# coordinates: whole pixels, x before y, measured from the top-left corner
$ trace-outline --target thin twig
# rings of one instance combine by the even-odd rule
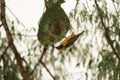
[[[39,64],[39,63],[40,62],[36,63],[33,69],[30,73],[30,75],[34,75],[32,74],[36,71],[35,70]]]
[[[8,25],[6,21],[5,12],[5,0],[1,0],[1,12],[2,22],[4,29],[5,29],[8,40],[10,46],[14,54],[18,65],[21,73],[23,77],[24,80],[30,80],[30,78],[24,68],[22,64],[21,57],[18,52],[13,42],[13,40],[12,36],[8,27]]]
[[[46,0],[44,0],[45,4],[45,7],[48,8],[48,1]]]
[[[6,79],[5,76],[5,69],[7,66],[5,64],[5,57],[3,57],[3,79],[5,80]],[[4,55],[3,54],[3,56],[4,56]]]
[[[55,78],[47,67],[43,61],[42,61],[45,54],[47,50],[47,46],[45,46],[43,50],[43,52],[39,60],[39,61],[43,66],[53,79],[54,80],[55,80]]]
[[[12,15],[14,16],[18,23],[20,23],[26,30],[27,31],[29,30],[27,29],[26,29],[25,25],[20,21],[12,11],[12,10],[5,5],[5,6]]]
[[[39,60],[40,63],[42,61],[44,56],[46,53],[48,46],[45,46],[43,50],[43,52]]]
[[[99,15],[102,25],[105,31],[105,36],[107,41],[111,48],[112,48],[113,52],[119,60],[120,62],[120,57],[116,50],[115,49],[112,43],[112,39],[111,41],[109,34],[109,31],[104,22],[103,21],[103,17],[100,16],[100,14],[99,9],[100,11],[99,5],[98,5],[96,0],[95,1],[95,2]]]
[[[43,57],[45,56],[47,50],[47,46],[45,46],[43,50],[42,54],[39,59],[38,62],[39,60],[39,62],[35,64],[34,69],[36,69],[36,68],[39,64],[40,62],[43,66],[53,79],[54,80],[55,80],[55,78],[47,67],[43,61]],[[33,74],[35,70],[33,70],[30,74],[32,75]]]
[[[54,80],[55,80],[55,78],[47,67],[44,62],[41,61],[40,63],[43,65],[46,70],[50,75],[53,79]]]
[[[3,53],[0,57],[0,63],[1,61],[2,60],[4,56],[7,51],[8,47],[9,49],[9,44],[5,49]]]

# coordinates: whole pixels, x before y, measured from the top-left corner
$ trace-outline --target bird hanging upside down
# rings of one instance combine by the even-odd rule
[[[69,36],[64,39],[62,43],[58,46],[55,48],[61,51],[64,50],[72,45],[73,45],[73,44],[78,38],[81,34],[83,34],[84,31],[80,32],[82,33],[77,34],[77,35],[73,33]]]

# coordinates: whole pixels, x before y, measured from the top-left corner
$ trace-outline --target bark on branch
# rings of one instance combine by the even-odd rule
[[[17,63],[17,64],[19,67],[19,69],[22,75],[24,80],[30,80],[30,78],[24,68],[22,64],[21,57],[18,52],[13,42],[13,40],[12,36],[8,27],[8,25],[6,21],[5,8],[5,0],[1,0],[1,14],[2,24],[6,32],[6,33],[8,40],[10,46],[15,56]]]
[[[43,62],[43,58],[47,50],[48,46],[45,46],[43,50],[43,52],[39,60],[39,61],[43,66],[53,79],[54,80],[55,80],[55,78],[47,67],[45,63]]]
[[[105,31],[105,37],[107,41],[111,48],[112,48],[113,52],[119,60],[120,62],[120,57],[113,45],[112,42],[112,41],[109,35],[109,31],[105,24],[103,20],[103,16],[101,16],[100,11],[99,5],[97,4],[97,0],[95,0],[95,4],[97,8],[98,13],[100,18],[101,23]]]

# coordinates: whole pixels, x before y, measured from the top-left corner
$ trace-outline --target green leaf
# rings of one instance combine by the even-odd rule
[[[116,35],[120,35],[120,30],[117,26],[115,29],[115,33]]]
[[[118,52],[119,54],[120,52],[120,46],[118,42],[116,42],[116,49]]]
[[[116,25],[118,21],[116,16],[114,15],[112,16],[113,20],[113,26],[112,24],[113,27],[116,26]]]

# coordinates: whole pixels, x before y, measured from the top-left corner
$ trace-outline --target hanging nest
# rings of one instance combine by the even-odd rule
[[[47,45],[52,45],[57,42],[64,38],[66,34],[70,27],[70,23],[68,18],[66,14],[62,8],[61,8],[60,4],[54,3],[48,7],[42,16],[39,22],[39,28],[37,36],[39,41],[42,43],[40,44]]]

